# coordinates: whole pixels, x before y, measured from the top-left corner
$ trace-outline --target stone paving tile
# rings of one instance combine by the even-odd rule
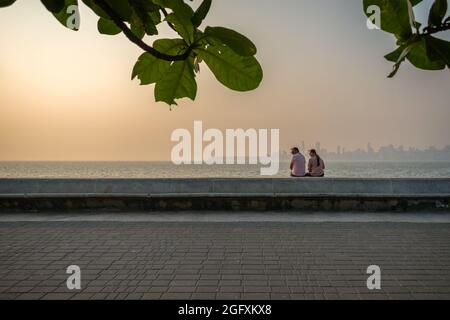
[[[46,294],[47,293],[25,293],[20,295],[16,298],[19,300],[38,300],[43,298]],[[81,296],[82,294],[78,295]]]
[[[178,223],[130,222],[1,222],[0,227],[0,299],[221,299],[225,300],[248,299],[298,300],[309,299],[450,299],[450,224],[370,223]],[[371,291],[366,288],[367,267],[373,264],[380,265],[382,272],[382,290]],[[82,273],[82,290],[68,290],[66,268],[70,265],[79,265]]]
[[[215,298],[216,296],[216,294],[214,293],[193,293],[191,297],[192,300],[211,300]]]

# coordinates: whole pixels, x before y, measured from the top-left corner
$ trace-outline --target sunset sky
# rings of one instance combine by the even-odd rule
[[[83,5],[81,9],[81,31],[73,32],[62,27],[45,9],[39,1],[19,0],[15,5],[0,10],[0,160],[169,160],[172,143],[170,139],[171,132],[178,128],[192,128],[194,120],[202,120],[206,128],[280,128],[282,148],[298,144],[303,140],[310,146],[319,140],[323,147],[333,151],[339,145],[352,149],[365,146],[370,141],[375,147],[390,144],[424,148],[433,145],[441,147],[450,143],[450,71],[433,72],[417,70],[406,62],[394,80],[385,78],[393,66],[382,57],[395,48],[394,38],[385,32],[367,30],[361,0],[332,1],[328,0],[215,0],[206,24],[230,27],[248,35],[258,47],[258,57],[266,75],[260,88],[250,93],[233,92],[219,84],[204,64],[198,79],[197,101],[183,100],[171,111],[164,103],[154,103],[153,86],[140,87],[138,82],[130,80],[132,68],[142,51],[121,35],[113,37],[100,35],[96,29],[96,17]],[[175,37],[166,30],[161,37]],[[430,1],[426,2],[419,14],[424,13]]]

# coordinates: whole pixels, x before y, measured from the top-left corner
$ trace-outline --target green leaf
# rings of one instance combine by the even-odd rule
[[[440,70],[444,69],[446,65],[444,61],[440,60],[433,61],[428,54],[427,44],[426,40],[422,38],[417,42],[415,44],[411,49],[407,57],[408,60],[416,67],[420,69],[427,70]]]
[[[430,36],[427,36],[426,39],[428,54],[428,55],[432,60],[437,61],[435,60],[440,60],[444,61],[447,65],[448,68],[450,68],[450,42]]]
[[[197,85],[195,81],[195,76],[193,70],[192,58],[182,61],[172,63],[167,61],[158,59],[148,53],[144,53],[140,57],[133,70],[132,79],[138,77],[142,85],[146,85],[156,83],[155,90],[155,95],[156,101],[163,101],[171,105],[176,104],[175,99],[188,97],[194,100],[197,92]],[[168,54],[175,55],[184,53],[187,49],[186,43],[181,39],[161,39],[153,42],[153,47],[160,52]]]
[[[156,40],[153,44],[153,47],[157,50],[166,54],[172,55],[176,55],[184,53],[187,49],[187,46],[185,42],[181,39],[158,39],[160,40]]]
[[[133,32],[135,36],[141,39],[145,36],[146,32],[145,31],[145,27],[143,22],[137,14],[135,10],[133,8],[133,12],[129,20],[130,26],[131,31]]]
[[[414,44],[413,42],[412,44],[406,45],[401,46],[393,52],[385,56],[386,59],[390,61],[395,62],[392,72],[388,75],[388,78],[392,78],[396,75],[399,70],[401,65],[405,60],[411,49]]]
[[[0,7],[6,7],[11,5],[17,0],[0,0]]]
[[[130,18],[132,14],[132,8],[128,0],[105,0],[116,13],[120,16],[123,21],[128,21]]]
[[[64,8],[59,12],[57,13],[53,13],[53,14],[58,21],[65,27],[70,29],[76,31],[79,29],[79,21],[80,17],[79,13],[78,0],[65,0]]]
[[[154,56],[148,53],[143,53],[139,58],[133,69],[132,78],[133,79],[137,77],[140,81],[140,85],[147,85],[155,83],[161,79],[165,74],[170,67],[171,63],[167,61],[155,58]]]
[[[181,16],[177,15],[173,13],[167,16],[167,21],[173,24],[174,27],[177,32],[187,43],[192,44],[194,40],[194,27],[190,19],[186,19]]]
[[[195,12],[193,17],[192,18],[192,22],[195,27],[198,28],[201,24],[209,12],[210,8],[211,8],[212,0],[204,0],[202,3]]]
[[[157,6],[147,1],[142,3],[143,0],[135,0],[131,3],[133,7],[133,12],[131,20],[131,23],[139,24],[140,28],[142,28],[146,34],[150,35],[154,35],[159,34],[155,23],[151,15],[150,15]]]
[[[385,59],[392,62],[397,62],[402,53],[406,47],[404,44],[403,46],[401,46],[392,52],[384,56]]]
[[[99,18],[97,26],[98,26],[98,30],[101,34],[110,35],[116,35],[120,33],[121,33],[122,30],[113,22],[115,21],[109,20],[101,17]]]
[[[233,30],[221,27],[207,27],[205,31],[205,35],[216,45],[218,43],[214,43],[214,40],[218,41],[226,45],[239,55],[247,57],[253,56],[257,53],[257,49],[255,45],[248,38],[241,34]]]
[[[256,89],[261,83],[263,76],[263,72],[261,67],[255,57],[244,57],[237,54],[227,46],[207,46],[209,47],[196,49],[195,51],[198,55],[208,66],[217,78],[217,80],[230,89],[238,91],[248,91]]]
[[[447,0],[435,0],[430,10],[429,15],[428,23],[432,26],[440,26],[446,14],[448,7],[448,5]]]
[[[53,13],[58,13],[64,8],[65,2],[64,0],[41,0],[41,1],[47,9],[48,10]]]
[[[138,61],[134,67],[132,75],[132,79],[137,78],[141,81],[141,85],[147,85],[155,83],[161,79],[169,68],[171,64],[171,62],[155,58],[154,56],[148,53],[144,53],[139,57]],[[153,45],[154,48],[159,51],[166,54],[176,55],[183,52],[187,49],[184,41],[180,39],[162,39],[154,41]]]
[[[161,15],[159,11],[155,11],[157,12],[150,12],[149,15],[153,22],[155,26],[160,23],[161,23]]]
[[[387,32],[395,34],[397,38],[405,40],[410,38],[412,35],[412,30],[410,22],[410,17],[407,0],[363,0],[364,11],[366,15],[370,16],[367,10],[368,7],[374,5],[379,7],[381,11],[381,29]],[[410,1],[413,6],[421,1]]]
[[[161,101],[171,105],[178,105],[174,100],[186,97],[195,100],[197,89],[197,84],[195,80],[195,75],[193,69],[192,59],[185,59],[187,60],[174,62],[166,72],[164,76],[156,83],[155,90],[155,98],[157,102]]]
[[[154,3],[150,0],[131,0],[130,3],[131,6],[137,9],[138,8],[143,11],[148,13],[149,12],[156,12],[159,10],[159,6]]]
[[[134,35],[140,39],[142,39],[145,35],[145,31],[143,25],[141,24],[132,23],[131,26],[131,30],[134,34]]]
[[[186,4],[183,0],[152,0],[152,2],[162,7],[171,9],[178,17],[182,19],[191,20],[194,14],[194,12],[190,6]]]
[[[184,39],[190,44],[193,42],[194,36],[194,27],[191,20],[194,14],[194,12],[190,6],[186,4],[183,0],[151,0],[156,4],[162,7],[171,9],[173,11],[167,18],[168,21],[173,24],[176,30],[180,35]]]

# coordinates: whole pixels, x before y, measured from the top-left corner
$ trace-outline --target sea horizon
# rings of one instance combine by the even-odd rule
[[[279,172],[272,176],[260,176],[261,165],[238,164],[230,165],[196,165],[190,164],[176,165],[169,161],[0,161],[0,178],[129,178],[284,178],[290,176],[289,161],[281,161]],[[326,177],[339,178],[450,178],[450,162],[444,161],[380,161],[355,160],[351,161],[326,161]]]

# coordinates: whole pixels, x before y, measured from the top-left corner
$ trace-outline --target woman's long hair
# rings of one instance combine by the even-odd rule
[[[317,166],[320,166],[321,159],[319,155],[318,155],[316,150],[315,149],[311,149],[310,152],[310,154],[314,154],[312,155],[316,156],[317,162]]]

